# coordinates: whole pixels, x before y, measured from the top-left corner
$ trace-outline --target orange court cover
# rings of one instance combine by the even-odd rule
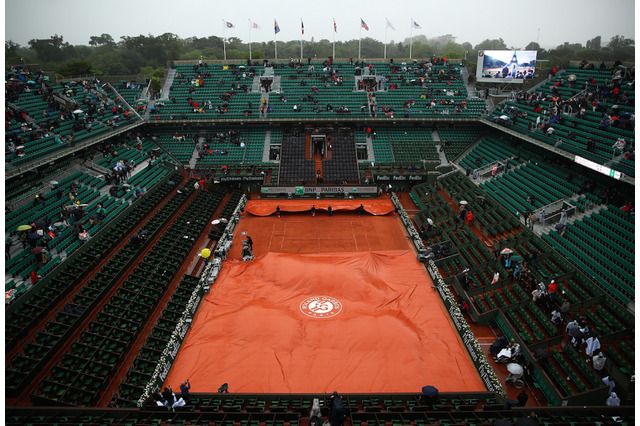
[[[249,200],[245,207],[245,211],[256,216],[267,216],[275,213],[278,206],[281,212],[296,212],[309,211],[313,205],[317,211],[327,211],[330,205],[333,212],[341,211],[358,210],[361,204],[366,212],[375,215],[383,215],[388,214],[394,211],[394,207],[389,198],[374,199],[354,199],[350,200],[342,199],[325,199],[317,200],[305,199],[283,200],[264,199],[256,200]]]
[[[202,302],[165,383],[176,389],[183,380],[190,379],[192,392],[215,392],[225,382],[232,393],[314,393],[339,391],[345,393],[416,392],[429,383],[442,391],[481,391],[486,390],[425,271],[411,250],[389,250],[340,253],[296,254],[269,252],[251,261],[226,260],[217,280]]]

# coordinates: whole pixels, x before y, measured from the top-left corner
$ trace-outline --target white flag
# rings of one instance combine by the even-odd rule
[[[387,20],[387,26],[393,30],[395,31],[395,29],[388,19]]]
[[[422,28],[419,24],[412,19],[412,24],[413,28],[420,29]]]

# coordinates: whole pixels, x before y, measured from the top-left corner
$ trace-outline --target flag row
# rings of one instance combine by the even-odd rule
[[[249,19],[249,29],[255,29],[260,30],[261,26],[254,21]],[[411,29],[423,29],[420,25],[411,18]],[[237,27],[232,23],[223,19],[224,27],[231,29]],[[369,27],[365,21],[361,18],[360,28],[369,31]],[[281,31],[276,19],[274,19],[274,33],[277,34]],[[391,29],[395,31],[395,28],[387,18],[386,20],[386,26]],[[333,31],[337,33],[337,24],[334,18],[333,21]],[[301,34],[304,34],[304,24],[301,18]]]

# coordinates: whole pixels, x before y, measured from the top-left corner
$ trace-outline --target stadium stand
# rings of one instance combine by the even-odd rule
[[[510,119],[508,126],[546,143],[601,164],[607,163],[613,158],[618,157],[611,166],[615,169],[634,177],[634,163],[633,148],[635,142],[633,112],[634,87],[630,77],[618,69],[604,70],[588,70],[577,67],[569,67],[530,93],[522,93],[513,101],[509,101],[492,112],[490,119],[500,121],[500,115],[506,114]],[[622,149],[614,150],[614,146],[619,138],[624,138],[627,145]],[[536,129],[536,122],[538,118],[542,119],[540,129]],[[591,140],[594,146],[587,146]]]
[[[19,165],[65,148],[93,138],[97,135],[107,133],[134,120],[140,120],[130,109],[122,105],[119,99],[111,100],[96,80],[81,82],[64,82],[60,85],[53,85],[41,74],[34,74],[14,68],[5,72],[8,106],[7,111],[8,119],[5,134],[5,159],[13,165]]]
[[[327,412],[329,395],[192,394],[186,405],[176,409],[140,404],[201,279],[180,269],[209,240],[212,253],[225,228],[205,230],[212,217],[232,217],[242,199],[261,185],[375,184],[379,193],[396,190],[444,282],[470,308],[464,320],[520,343],[528,391],[536,397],[535,406],[511,408],[501,392],[441,392],[438,403],[428,406],[418,394],[343,395],[352,425],[491,424],[499,420],[516,421],[533,413],[544,424],[633,424],[635,265],[632,258],[635,242],[633,186],[580,166],[545,148],[558,148],[634,177],[633,86],[628,75],[569,67],[544,83],[499,105],[484,120],[486,102],[468,94],[461,63],[354,61],[312,62],[177,64],[169,92],[143,121],[148,100],[141,84],[130,80],[109,86],[95,80],[51,82],[43,75],[15,67],[5,71],[7,99],[5,158],[7,168],[26,170],[5,181],[6,297],[6,424],[196,424],[301,426],[308,421],[314,397]],[[607,361],[602,370],[595,370],[582,342],[574,347],[565,325],[573,319],[587,326],[586,335],[599,338]],[[55,232],[33,238],[49,252],[49,261],[41,265],[33,255],[28,235],[53,223]],[[69,217],[69,226],[57,225],[64,204],[82,203],[85,217]],[[624,407],[602,407],[609,391],[602,378],[612,377]],[[539,214],[545,207],[549,224],[532,226],[525,212]],[[468,224],[458,217],[462,200],[475,215]],[[506,263],[505,248],[522,258],[517,268]],[[534,290],[553,281],[558,290],[539,296]],[[571,212],[565,227],[555,229],[562,208]],[[101,223],[88,222],[100,207],[107,212]],[[552,322],[551,312],[566,307],[561,323]],[[82,240],[73,225],[81,223],[91,238]],[[505,368],[488,354],[489,362],[501,376]],[[78,150],[62,158],[52,158],[64,149]],[[620,137],[627,141],[623,150],[612,148]],[[119,166],[131,168],[129,176],[118,176]],[[535,359],[539,349],[547,352],[546,362]],[[539,116],[546,130],[531,129]],[[137,239],[143,229],[147,239]]]

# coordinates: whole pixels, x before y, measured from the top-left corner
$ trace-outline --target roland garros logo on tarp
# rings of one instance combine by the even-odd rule
[[[301,312],[310,317],[315,318],[329,318],[338,315],[342,310],[342,303],[336,299],[328,296],[316,296],[305,299],[300,305]]]

